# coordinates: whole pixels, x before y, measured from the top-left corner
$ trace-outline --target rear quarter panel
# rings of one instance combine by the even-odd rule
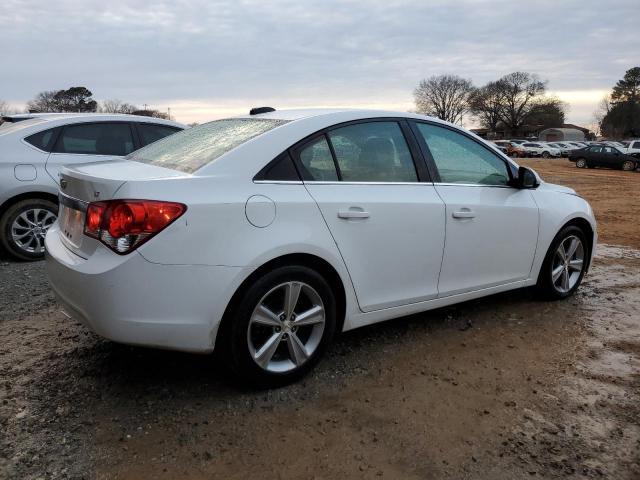
[[[180,202],[188,205],[188,210],[183,216],[139,249],[140,254],[150,262],[179,265],[201,265],[243,267],[242,273],[245,278],[258,268],[269,261],[287,254],[303,253],[318,256],[331,264],[342,280],[347,298],[347,319],[345,329],[349,328],[348,319],[351,311],[356,314],[359,310],[349,275],[335,243],[315,203],[302,183],[296,184],[259,183],[222,177],[191,177],[179,179],[152,180],[143,182],[126,182],[117,193],[118,198],[146,198]],[[249,198],[258,194],[272,200],[275,208],[275,217],[269,225],[261,228],[251,224],[247,218],[246,205]]]

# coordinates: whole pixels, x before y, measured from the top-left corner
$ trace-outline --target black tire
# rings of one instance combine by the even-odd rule
[[[636,165],[635,162],[634,162],[630,160],[627,160],[622,163],[621,168],[624,171],[631,171],[635,170]]]
[[[0,219],[0,242],[2,246],[10,255],[19,260],[30,261],[41,260],[44,256],[44,234],[48,228],[53,222],[58,213],[58,207],[54,202],[39,198],[21,200],[10,206],[4,213]],[[42,233],[37,240],[41,242],[42,248],[38,248],[38,244],[34,241],[33,246],[26,245],[22,245],[13,238],[12,231],[12,227],[18,218],[26,212],[37,210],[46,211],[54,215],[53,221],[50,216],[45,224],[41,229]],[[46,214],[41,212],[43,216]],[[29,250],[33,247],[33,251]]]
[[[548,159],[550,157],[550,153],[546,151],[545,150],[542,154],[542,157],[546,159]]]
[[[587,163],[585,159],[583,158],[580,158],[575,161],[577,169],[578,168],[585,168],[587,167]]]
[[[235,311],[231,312],[221,333],[223,338],[219,339],[221,359],[227,364],[232,375],[231,379],[242,386],[252,388],[276,388],[295,382],[307,374],[318,363],[334,336],[336,325],[336,303],[335,296],[329,284],[317,271],[304,266],[286,266],[270,271],[249,286],[236,303]],[[261,301],[281,284],[294,281],[303,283],[314,289],[321,299],[324,309],[324,327],[318,344],[304,363],[284,372],[275,372],[259,366],[250,349],[249,330],[252,314]],[[280,342],[278,349],[288,347],[286,340],[283,346]],[[282,350],[276,350],[274,357],[281,354]]]
[[[591,253],[589,247],[586,236],[583,230],[575,226],[567,226],[558,233],[552,242],[548,250],[539,274],[536,288],[541,297],[550,300],[557,300],[566,298],[572,295],[580,285],[584,276],[588,262]],[[554,259],[560,244],[573,236],[576,237],[582,242],[583,250],[583,265],[576,282],[568,291],[560,291],[554,283],[552,274]]]

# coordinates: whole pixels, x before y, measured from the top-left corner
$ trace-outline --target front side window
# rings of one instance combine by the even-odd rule
[[[64,129],[57,142],[55,151],[59,153],[76,154],[125,156],[134,150],[134,145],[130,126],[126,123],[92,123],[90,124],[77,124],[67,125]]]
[[[181,130],[177,128],[169,126],[150,123],[138,123],[137,128],[140,136],[141,146],[146,146]]]
[[[370,122],[354,124],[334,129],[327,133],[333,147],[340,172],[343,181],[352,182],[417,182],[418,178],[411,154],[399,124],[395,122]]]
[[[482,145],[468,137],[451,129],[429,124],[417,123],[417,129],[427,145],[439,173],[441,182],[446,183],[476,184],[485,185],[497,185],[502,186],[507,185],[510,177],[506,163],[500,158]]]
[[[331,152],[325,136],[323,135],[303,146],[299,153],[300,162],[302,166],[302,175],[305,180],[318,181],[337,181],[338,177],[337,173]]]
[[[231,150],[252,139],[288,122],[284,120],[266,119],[240,118],[213,121],[170,135],[135,152],[127,158],[139,162],[177,170],[187,173],[192,173],[215,160]]]
[[[589,149],[591,153],[600,153],[602,151],[602,147],[598,146],[594,146]]]
[[[636,149],[640,149],[640,142],[634,142],[632,148]]]

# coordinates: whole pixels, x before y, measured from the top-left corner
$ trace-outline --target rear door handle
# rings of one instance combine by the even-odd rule
[[[452,214],[452,218],[465,219],[475,218],[475,214],[476,213],[471,210],[467,209],[461,209],[463,210],[453,212]]]
[[[371,217],[369,213],[363,210],[350,209],[348,210],[338,210],[338,217],[344,219],[363,219]]]

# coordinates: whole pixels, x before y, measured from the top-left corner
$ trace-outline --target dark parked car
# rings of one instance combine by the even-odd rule
[[[584,168],[603,167],[620,169],[628,171],[635,170],[638,160],[631,156],[623,153],[614,147],[603,145],[592,145],[583,149],[570,151],[569,160],[575,162],[578,168]]]

